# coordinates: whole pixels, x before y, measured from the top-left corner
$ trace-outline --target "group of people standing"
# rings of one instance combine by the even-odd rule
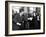
[[[13,16],[12,14],[12,25],[13,25],[12,29],[15,30],[25,30],[36,29],[40,29],[40,21],[40,17],[37,13],[37,11],[32,11],[32,14],[30,11],[29,7],[22,7],[19,9],[19,13],[18,14],[16,10],[16,12]],[[37,16],[39,16],[38,18],[39,20],[37,20]],[[36,10],[38,9],[36,8],[35,8]]]

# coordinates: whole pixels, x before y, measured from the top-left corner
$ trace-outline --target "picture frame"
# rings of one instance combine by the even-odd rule
[[[6,36],[16,36],[17,35],[18,36],[18,35],[35,35],[35,34],[45,34],[45,3],[40,3],[41,2],[5,1],[5,34]],[[36,8],[41,8],[39,10],[41,10],[39,15],[40,15],[40,24],[39,24],[40,25],[39,28],[36,28],[36,29],[34,28],[32,29],[28,27],[28,29],[25,28],[24,29],[18,29],[18,30],[16,29],[17,28],[16,25],[15,25],[16,28],[14,29],[13,22],[12,21],[14,20],[14,18],[12,18],[13,16],[12,15],[14,15],[14,13],[12,13],[12,11],[14,12],[13,10],[17,11],[17,12],[19,12],[17,8],[21,8],[21,7],[24,7],[25,10],[24,11],[26,12],[28,6],[32,11],[37,11],[38,12]],[[22,28],[21,26],[20,28]],[[26,24],[23,24],[26,25]],[[12,9],[14,9],[12,10]],[[15,20],[17,20],[15,19]],[[38,26],[36,25],[38,27]],[[17,9],[17,10],[16,9]],[[37,13],[36,13],[37,14]],[[19,17],[20,18],[20,17]],[[24,17],[25,18],[25,17]],[[20,19],[19,19],[20,20]],[[36,23],[35,23],[36,24]],[[33,25],[33,24],[32,24]],[[34,27],[34,26],[33,26]]]

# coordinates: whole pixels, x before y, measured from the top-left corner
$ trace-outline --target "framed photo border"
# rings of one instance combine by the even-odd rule
[[[24,35],[32,35],[41,34],[45,34],[45,3],[37,2],[30,2],[18,1],[5,1],[5,36],[13,36]],[[34,33],[22,34],[15,34],[9,35],[8,32],[8,2],[20,3],[24,3],[31,4],[43,4],[43,13],[44,11],[43,16],[44,17],[43,20],[44,21],[43,24],[44,24],[43,27],[43,32],[41,33]]]

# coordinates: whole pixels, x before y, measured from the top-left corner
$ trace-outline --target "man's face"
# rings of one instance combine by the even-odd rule
[[[25,10],[21,12],[20,15],[20,16],[25,15],[23,16],[28,16],[28,10],[26,6],[24,9]]]

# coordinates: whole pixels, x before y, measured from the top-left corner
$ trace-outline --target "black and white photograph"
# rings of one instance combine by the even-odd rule
[[[40,29],[40,7],[13,7],[12,10],[12,30],[27,30],[36,29]]]
[[[6,19],[6,23],[4,24],[8,24],[6,26],[6,35],[21,35],[25,34],[23,35],[28,34],[44,34],[45,29],[44,26],[45,26],[44,21],[45,19],[44,18],[45,14],[44,16],[45,11],[44,13],[45,5],[44,3],[40,3],[30,2],[19,2],[15,1],[17,2],[6,2],[5,7],[6,13],[5,11]],[[7,13],[8,13],[8,14],[7,15]]]

